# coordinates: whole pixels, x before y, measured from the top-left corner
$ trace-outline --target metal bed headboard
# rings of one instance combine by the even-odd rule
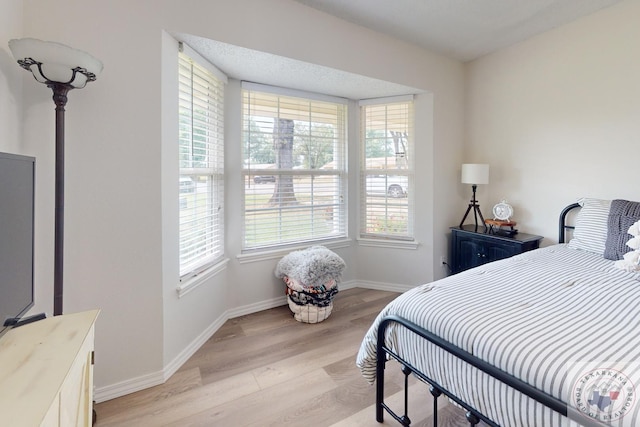
[[[569,205],[562,210],[559,219],[559,236],[558,243],[565,243],[566,239],[567,231],[570,230],[574,230],[575,226],[571,225],[567,225],[566,220],[567,220],[567,216],[572,209],[580,208],[580,205],[578,203],[574,203]]]

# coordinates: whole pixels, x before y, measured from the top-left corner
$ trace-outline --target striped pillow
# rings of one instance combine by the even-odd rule
[[[582,198],[578,202],[582,207],[576,218],[575,227],[573,237],[570,241],[568,247],[575,249],[579,249],[595,253],[602,255],[605,250],[605,244],[607,239],[608,229],[608,217],[610,209],[611,200],[605,200],[589,198]]]

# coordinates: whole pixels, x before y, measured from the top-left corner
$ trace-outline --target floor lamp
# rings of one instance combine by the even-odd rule
[[[480,210],[480,205],[477,203],[476,196],[477,185],[482,184],[489,184],[489,164],[462,164],[461,182],[465,184],[472,184],[472,198],[465,213],[465,214],[460,223],[460,228],[462,228],[463,224],[471,210],[473,209],[475,221],[476,231],[478,226],[478,217],[479,215],[482,222],[482,225],[486,227],[482,214]]]
[[[67,93],[72,89],[85,87],[87,83],[95,80],[97,75],[102,71],[103,66],[101,62],[87,53],[55,42],[47,42],[31,38],[9,40],[9,47],[14,57],[21,67],[31,72],[37,81],[47,85],[53,92],[53,100],[56,106],[55,163],[55,224],[54,247],[54,315],[59,315],[63,313],[63,251],[64,229],[64,150],[65,106],[67,102]]]

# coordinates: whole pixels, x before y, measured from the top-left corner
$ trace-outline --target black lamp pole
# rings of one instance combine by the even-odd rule
[[[462,228],[465,220],[472,208],[474,211],[475,226],[477,231],[478,223],[478,217],[479,215],[486,230],[486,225],[484,225],[484,219],[482,214],[480,210],[480,206],[477,202],[476,197],[477,184],[472,184],[472,190],[473,194],[467,209],[460,223],[459,227]]]
[[[63,293],[64,239],[64,180],[65,156],[64,152],[65,134],[65,108],[67,101],[67,92],[74,88],[70,84],[58,83],[51,83],[47,85],[53,92],[53,100],[56,106],[56,113],[55,154],[55,220],[54,243],[54,315],[59,315],[63,314]]]

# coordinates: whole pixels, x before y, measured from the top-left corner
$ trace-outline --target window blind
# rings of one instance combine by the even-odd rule
[[[225,80],[213,74],[209,67],[197,62],[189,55],[181,51],[178,58],[179,78],[179,257],[181,279],[185,280],[221,260],[224,254],[224,87]]]
[[[371,99],[361,104],[361,159],[360,236],[364,238],[380,238],[400,240],[413,240],[414,206],[413,121],[413,99],[395,99],[391,100],[379,100],[377,104]]]
[[[248,250],[311,242],[329,239],[346,237],[346,101],[321,100],[310,97],[287,95],[259,90],[255,84],[243,87],[243,156],[242,173],[244,181],[244,214],[243,249]]]

